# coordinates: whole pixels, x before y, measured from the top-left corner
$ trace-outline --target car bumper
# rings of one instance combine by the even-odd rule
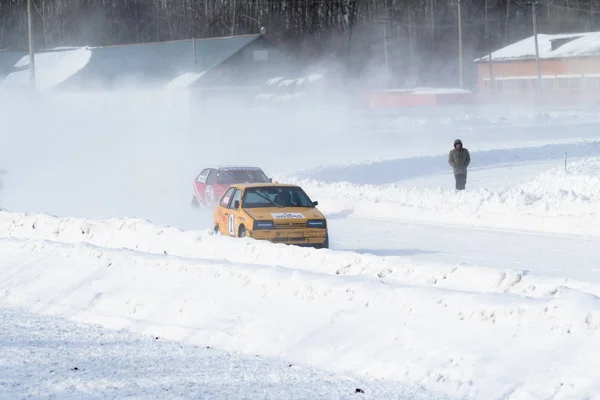
[[[267,240],[274,243],[297,244],[306,244],[310,245],[317,244],[321,244],[326,240],[327,230],[325,229],[316,229],[280,230],[274,229],[272,230],[252,230],[247,232],[248,236],[258,240]]]

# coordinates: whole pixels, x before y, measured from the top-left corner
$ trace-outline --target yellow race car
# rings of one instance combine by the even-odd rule
[[[329,238],[326,218],[316,207],[319,203],[311,200],[300,186],[275,183],[256,183],[252,184],[237,184],[231,185],[221,198],[214,213],[214,232],[233,237],[247,237],[279,243],[325,248],[329,248]]]

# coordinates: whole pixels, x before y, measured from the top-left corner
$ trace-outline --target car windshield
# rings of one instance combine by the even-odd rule
[[[242,204],[244,208],[284,207],[314,207],[313,203],[306,193],[299,187],[265,187],[247,188],[244,193],[242,200]]]
[[[267,176],[259,169],[225,169],[219,171],[218,183],[225,184],[248,183],[264,183],[268,182]]]

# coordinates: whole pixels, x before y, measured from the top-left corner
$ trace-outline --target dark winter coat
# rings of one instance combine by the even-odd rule
[[[467,174],[467,168],[470,163],[470,156],[469,152],[466,148],[462,147],[458,149],[454,148],[450,151],[448,161],[450,165],[453,168],[454,174]],[[454,146],[459,143],[462,145],[462,143],[459,139],[454,142]]]

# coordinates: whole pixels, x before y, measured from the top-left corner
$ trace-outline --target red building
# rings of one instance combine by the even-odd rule
[[[369,108],[389,108],[412,107],[426,107],[461,104],[471,104],[473,101],[473,94],[470,90],[457,89],[423,88],[416,88],[412,89],[394,89],[373,91],[367,94],[367,100]]]
[[[600,32],[549,35],[545,34],[538,34],[538,42],[541,85],[538,91],[539,83],[536,64],[535,42],[532,36],[500,49],[491,54],[492,73],[490,77],[490,62],[488,56],[476,59],[478,76],[477,103],[541,104],[552,105],[592,104],[600,101]]]

